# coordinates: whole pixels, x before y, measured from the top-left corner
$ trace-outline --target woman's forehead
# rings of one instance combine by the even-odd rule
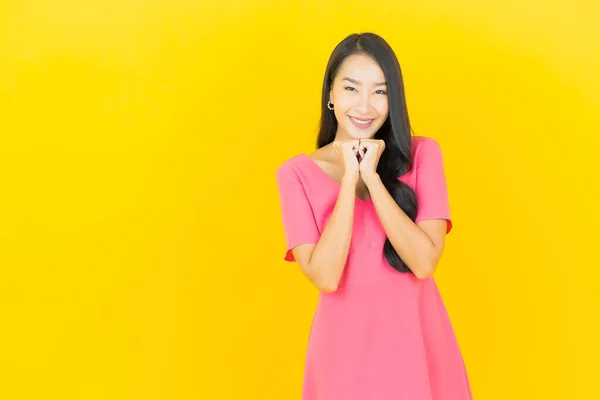
[[[372,58],[362,54],[360,55],[352,55],[347,57],[342,63],[338,72],[337,78],[340,79],[349,78],[359,83],[370,84],[385,82],[385,77],[383,72],[378,63]]]

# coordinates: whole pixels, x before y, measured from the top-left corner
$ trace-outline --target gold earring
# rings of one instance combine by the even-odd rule
[[[332,105],[330,101],[328,101],[327,104],[327,108],[330,110],[334,110],[333,103]]]

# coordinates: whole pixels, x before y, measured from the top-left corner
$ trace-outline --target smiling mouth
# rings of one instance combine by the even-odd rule
[[[354,118],[356,117],[349,116],[349,117],[354,124],[359,127],[366,127],[370,125],[374,120],[375,119]]]
[[[373,127],[373,121],[375,121],[375,118],[357,118],[349,116],[348,117],[354,126],[358,129],[369,129],[372,125]]]

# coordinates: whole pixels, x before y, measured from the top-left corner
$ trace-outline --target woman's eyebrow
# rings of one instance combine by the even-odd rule
[[[351,82],[351,83],[359,85],[362,82],[360,82],[349,77],[345,77],[341,80],[345,80]],[[375,83],[375,86],[385,86],[388,84],[385,82],[378,82],[380,83]]]

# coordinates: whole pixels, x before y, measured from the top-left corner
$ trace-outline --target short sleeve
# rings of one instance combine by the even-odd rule
[[[292,262],[296,261],[291,250],[301,244],[310,243],[317,243],[320,237],[320,233],[317,226],[312,208],[303,186],[295,170],[288,164],[284,164],[277,170],[276,175],[278,185],[283,226],[287,247],[284,260]]]
[[[452,223],[450,213],[447,184],[444,170],[442,152],[438,142],[431,138],[426,138],[419,144],[415,154],[416,174],[416,187],[415,191],[418,204],[418,210],[415,222],[432,219],[443,219],[447,220],[447,228],[446,233],[450,232],[452,228]]]

